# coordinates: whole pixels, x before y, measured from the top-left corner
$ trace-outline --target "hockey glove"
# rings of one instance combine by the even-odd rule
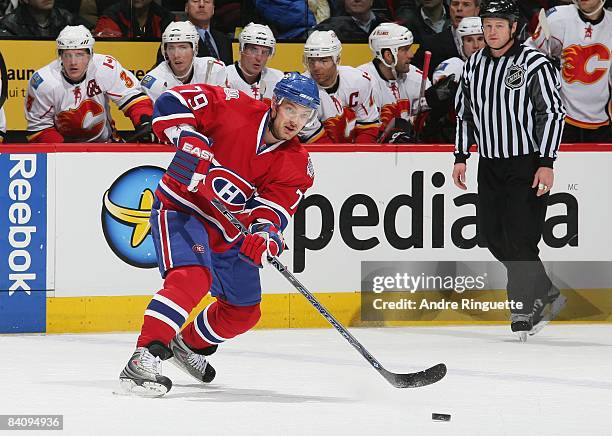
[[[284,240],[281,233],[274,225],[267,223],[253,223],[249,228],[250,234],[244,238],[239,254],[239,258],[250,264],[262,268],[264,261],[268,255],[275,257],[282,253],[284,246]]]
[[[428,106],[433,109],[441,105],[446,105],[449,101],[454,100],[458,85],[454,80],[455,74],[451,74],[445,77],[429,88],[425,92],[425,96]]]
[[[134,133],[128,138],[126,142],[133,142],[150,143],[157,142],[155,135],[152,131],[152,120],[151,116],[147,115],[142,115],[140,119],[140,123],[135,127]]]
[[[211,139],[197,132],[188,130],[183,130],[180,135],[175,141],[178,149],[174,157],[167,170],[167,174],[182,184],[187,186],[188,191],[197,193],[199,185],[204,183],[207,174],[214,155],[211,149],[212,143]]]

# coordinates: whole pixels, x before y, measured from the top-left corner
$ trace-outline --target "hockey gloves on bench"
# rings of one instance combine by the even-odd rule
[[[167,170],[168,175],[187,187],[190,192],[197,192],[199,185],[204,183],[205,179],[214,156],[211,148],[213,140],[195,131],[183,130],[175,142],[178,149],[174,157]]]
[[[284,247],[284,241],[281,233],[274,225],[267,223],[252,223],[249,229],[250,234],[245,237],[238,256],[243,260],[252,265],[262,268],[264,260],[270,255],[274,257],[280,255]]]

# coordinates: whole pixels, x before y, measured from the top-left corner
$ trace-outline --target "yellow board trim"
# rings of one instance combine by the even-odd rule
[[[139,331],[141,326],[145,309],[152,296],[98,296],[96,297],[59,297],[47,298],[47,333],[82,333],[124,331]],[[507,324],[507,321],[496,320],[484,313],[472,315],[463,312],[459,314],[451,310],[444,310],[418,315],[422,318],[408,321],[391,321],[369,322],[361,321],[360,304],[361,306],[360,292],[346,292],[342,293],[316,293],[316,297],[343,325],[352,327],[403,326],[430,326],[492,324]],[[263,294],[262,309],[263,316],[255,328],[262,329],[287,328],[319,328],[330,327],[327,322],[301,294]],[[560,314],[558,322],[569,323],[612,323],[612,289],[590,289],[565,291],[564,295],[568,298],[568,305]],[[506,296],[504,291],[488,291],[480,298],[486,300],[503,300]],[[208,295],[191,313],[188,322],[214,299]]]

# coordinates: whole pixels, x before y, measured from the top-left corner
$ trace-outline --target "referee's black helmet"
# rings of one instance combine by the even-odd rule
[[[508,19],[510,23],[518,21],[519,17],[519,10],[518,3],[512,0],[491,0],[480,10],[480,18],[499,18]]]

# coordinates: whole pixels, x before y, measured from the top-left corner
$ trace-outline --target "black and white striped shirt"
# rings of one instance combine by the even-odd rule
[[[534,49],[515,43],[504,55],[498,58],[492,57],[488,46],[472,55],[465,64],[460,86],[456,98],[456,109],[458,120],[455,151],[456,163],[465,162],[469,155],[469,147],[473,144],[477,144],[480,156],[487,158],[504,158],[539,153],[542,166],[552,167],[561,141],[565,112],[559,93],[560,85],[557,72],[549,60],[540,52]]]

